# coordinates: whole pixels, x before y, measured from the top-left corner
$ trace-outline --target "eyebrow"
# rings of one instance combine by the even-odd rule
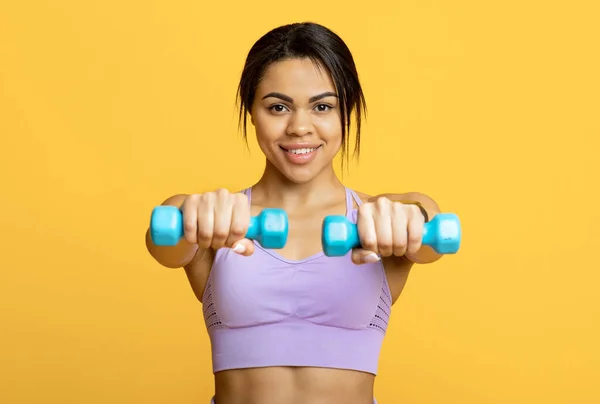
[[[293,103],[293,98],[290,97],[286,95],[276,92],[271,92],[263,97],[262,99],[265,99],[271,97],[278,98],[290,103]],[[333,92],[325,92],[314,96],[309,99],[309,103],[311,103],[327,97],[339,97]]]

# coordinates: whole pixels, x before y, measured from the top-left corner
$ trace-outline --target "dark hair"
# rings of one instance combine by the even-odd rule
[[[360,132],[362,115],[366,113],[366,101],[359,80],[357,70],[351,53],[344,41],[336,34],[329,29],[319,24],[307,22],[284,25],[271,30],[259,39],[249,51],[239,83],[236,100],[239,104],[239,123],[243,128],[243,137],[247,142],[247,117],[254,101],[255,91],[266,69],[271,63],[292,58],[310,58],[317,66],[324,67],[332,77],[339,98],[341,110],[342,140],[342,157],[347,156],[349,148],[348,135],[351,126],[350,121],[351,113],[355,112],[356,128],[356,140],[354,152],[357,156],[360,152]]]

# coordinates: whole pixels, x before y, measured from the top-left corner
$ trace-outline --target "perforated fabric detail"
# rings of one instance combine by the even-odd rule
[[[213,329],[222,328],[223,326],[221,319],[218,314],[212,297],[212,283],[210,275],[206,287],[206,295],[204,303],[203,312],[206,326],[209,331]]]
[[[387,278],[384,273],[382,287],[380,298],[376,312],[371,321],[368,328],[374,328],[379,330],[384,333],[386,332],[390,316],[392,303],[392,299],[388,291]]]

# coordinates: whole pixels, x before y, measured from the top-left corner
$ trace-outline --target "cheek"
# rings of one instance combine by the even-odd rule
[[[287,124],[284,118],[280,117],[266,116],[262,116],[258,115],[254,120],[254,125],[257,138],[258,142],[262,144],[269,143],[285,135],[286,131]]]
[[[341,124],[338,117],[332,117],[320,121],[315,125],[319,134],[321,138],[325,140],[332,145],[339,144],[341,145],[342,135]]]

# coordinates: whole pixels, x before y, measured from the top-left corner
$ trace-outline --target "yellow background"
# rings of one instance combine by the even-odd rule
[[[600,113],[599,11],[598,2],[423,0],[377,2],[123,1],[1,1],[0,6],[0,133],[1,137],[0,262],[0,403],[38,403],[207,403],[212,393],[209,345],[201,313],[182,271],[159,267],[145,251],[144,234],[152,207],[170,195],[226,187],[236,191],[258,180],[264,162],[254,140],[248,153],[237,131],[234,93],[246,53],[257,38],[276,25],[311,19],[331,27],[347,41],[358,64],[369,107],[362,158],[344,177],[346,185],[367,193],[421,191],[434,197],[444,210],[460,214],[465,238],[460,253],[428,266],[416,267],[393,313],[375,391],[380,404],[598,403],[600,371],[599,235]]]

